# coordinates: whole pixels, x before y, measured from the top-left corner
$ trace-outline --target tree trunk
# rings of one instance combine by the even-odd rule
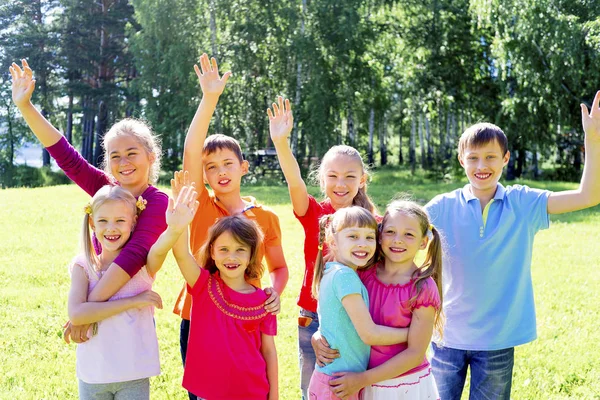
[[[373,147],[374,137],[375,111],[373,107],[372,106],[370,110],[369,123],[369,134],[368,157],[368,164],[373,165],[374,163],[374,151]]]
[[[416,117],[414,113],[411,116],[411,132],[409,144],[409,161],[411,168],[412,175],[415,173],[416,165],[416,150],[415,152],[416,142],[415,138],[416,134],[416,120],[415,122]]]
[[[104,158],[103,146],[102,145],[105,133],[106,133],[108,122],[108,109],[106,104],[104,101],[100,101],[98,107],[97,121],[96,130],[96,141],[94,153],[93,160],[92,164],[97,167],[103,164]]]
[[[426,159],[427,169],[431,169],[433,165],[433,145],[432,141],[431,132],[430,120],[428,115],[425,115],[425,126],[427,145],[427,155]]]
[[[72,91],[69,91],[68,96],[67,120],[67,122],[65,134],[66,140],[70,143],[72,143],[73,120],[73,95]]]
[[[49,152],[45,149],[47,148],[43,148],[42,155],[42,165],[45,167],[49,167],[50,165],[50,157]],[[44,118],[48,119],[48,114],[45,108],[44,107],[41,111],[41,113],[44,117]]]
[[[348,98],[347,121],[347,133],[349,144],[350,146],[355,147],[356,145],[356,135],[355,131],[354,120],[352,110],[352,97]]]
[[[216,7],[215,0],[209,0],[210,28],[211,34],[210,36],[212,53],[212,57],[219,58],[218,52],[217,39],[216,13]],[[214,114],[215,116],[215,128],[217,133],[222,133],[222,123],[221,112],[218,107]]]
[[[384,122],[380,123],[379,129],[380,135],[379,134],[380,150],[380,165],[384,167],[387,163],[387,148],[386,144],[387,122],[387,113],[384,113],[383,121]]]
[[[302,78],[302,55],[299,50],[297,54],[296,77],[296,91],[294,101],[294,109],[299,110],[301,100]],[[298,154],[298,135],[299,137],[298,127],[299,117],[294,118],[292,133],[291,131],[291,148],[292,152],[296,157]],[[305,32],[305,23],[304,18],[306,11],[307,4],[307,0],[302,0],[302,8],[300,20],[300,34],[303,39]]]
[[[398,159],[399,163],[399,165],[402,165],[404,160],[403,159],[403,153],[402,149],[403,145],[402,140],[403,124],[403,120],[402,113],[403,115],[402,104],[402,94],[400,94],[399,97],[400,110],[399,113],[400,117],[400,121],[398,129],[399,145],[398,153],[399,157]]]
[[[418,130],[419,140],[421,152],[421,167],[426,170],[426,147],[424,143],[423,130],[423,115],[419,113],[418,122]]]

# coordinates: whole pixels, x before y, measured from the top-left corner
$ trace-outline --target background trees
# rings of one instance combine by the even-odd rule
[[[248,153],[270,146],[265,110],[278,94],[291,98],[296,118],[291,147],[305,168],[333,144],[344,143],[358,147],[372,165],[401,164],[414,170],[420,167],[440,177],[453,169],[457,137],[468,124],[485,119],[501,126],[508,135],[513,157],[509,170],[509,177],[538,176],[543,168],[554,167],[554,174],[563,179],[579,177],[582,160],[582,138],[578,104],[591,101],[600,80],[600,3],[592,0],[569,1],[531,0],[302,0],[267,4],[254,0],[23,0],[19,2],[0,0],[2,89],[0,93],[0,164],[12,166],[15,153],[28,134],[10,106],[7,67],[11,62],[27,57],[39,80],[34,101],[92,163],[101,162],[99,144],[108,127],[124,116],[144,117],[162,137],[165,154],[165,170],[172,171],[180,166],[184,135],[201,95],[192,66],[202,52],[217,56],[222,70],[233,70],[211,129],[239,138]]]

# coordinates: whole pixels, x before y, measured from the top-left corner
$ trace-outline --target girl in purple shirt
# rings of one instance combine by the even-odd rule
[[[145,203],[145,210],[137,221],[135,230],[127,243],[88,297],[88,301],[107,301],[145,265],[148,251],[166,227],[165,214],[169,197],[151,185],[156,182],[160,168],[161,150],[157,139],[148,126],[139,120],[126,119],[114,124],[104,137],[104,170],[97,169],[84,159],[31,103],[31,98],[35,85],[32,71],[24,59],[21,67],[14,63],[10,68],[12,79],[12,98],[30,128],[67,176],[91,196],[104,185],[119,185],[133,194],[140,201]],[[69,337],[79,343],[87,340],[87,326],[76,327],[66,323],[65,340],[69,343]],[[95,243],[96,251],[101,251],[100,247]]]

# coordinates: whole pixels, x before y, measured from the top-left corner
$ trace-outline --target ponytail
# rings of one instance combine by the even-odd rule
[[[315,262],[313,279],[312,288],[312,294],[313,298],[318,299],[320,283],[323,277],[325,264],[323,253],[323,247],[325,243],[326,235],[326,231],[328,224],[330,220],[330,215],[319,218],[319,241],[317,258]]]
[[[353,205],[362,207],[366,209],[373,214],[375,214],[377,210],[374,204],[370,198],[367,193],[367,187],[365,182],[364,186],[358,190],[356,195],[353,200]]]
[[[83,253],[87,264],[88,274],[95,274],[99,276],[98,269],[100,265],[99,258],[93,246],[92,239],[90,232],[91,226],[90,227],[91,219],[91,206],[90,209],[90,213],[88,213],[88,209],[86,206],[86,212],[83,221],[81,238],[82,248]]]

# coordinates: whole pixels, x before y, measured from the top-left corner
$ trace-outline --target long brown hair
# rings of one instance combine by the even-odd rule
[[[442,284],[442,263],[443,253],[440,232],[430,222],[429,216],[424,209],[420,205],[413,201],[407,200],[396,200],[389,204],[384,215],[379,229],[384,229],[386,222],[392,214],[401,213],[408,215],[416,219],[419,223],[422,236],[430,238],[425,259],[422,265],[417,267],[417,270],[413,274],[414,284],[416,288],[416,293],[410,300],[411,307],[415,303],[418,297],[421,293],[426,280],[430,277],[435,281],[439,295],[440,301],[440,307],[435,310],[434,328],[437,334],[442,338],[444,319],[442,308],[443,297]],[[385,258],[380,248],[379,253],[380,260]]]
[[[322,183],[323,182],[324,166],[329,160],[337,156],[347,156],[360,164],[363,174],[367,175],[367,178],[362,188],[359,189],[353,200],[352,205],[362,207],[374,214],[377,212],[375,205],[368,195],[367,192],[367,183],[370,177],[368,169],[363,160],[359,152],[353,147],[345,145],[337,145],[332,147],[325,153],[319,166],[316,170],[311,173],[312,179],[318,182],[322,190],[324,189]]]
[[[363,207],[357,206],[352,206],[339,209],[335,214],[321,217],[319,221],[319,248],[317,257],[314,268],[314,275],[312,289],[312,294],[315,299],[318,299],[319,288],[323,275],[325,266],[325,262],[323,258],[323,244],[330,243],[334,240],[334,234],[339,231],[349,227],[368,228],[372,228],[376,234],[377,230],[377,222],[373,215]],[[375,256],[369,262],[373,261]]]
[[[211,255],[211,248],[218,237],[227,232],[228,232],[239,242],[250,247],[250,257],[248,265],[245,271],[245,276],[250,279],[260,279],[263,274],[264,268],[257,256],[259,247],[262,245],[264,236],[262,232],[255,222],[245,217],[238,215],[234,215],[221,218],[208,230],[208,237],[206,241],[199,251],[199,256],[200,264],[212,274],[218,271],[217,267],[214,260]]]

